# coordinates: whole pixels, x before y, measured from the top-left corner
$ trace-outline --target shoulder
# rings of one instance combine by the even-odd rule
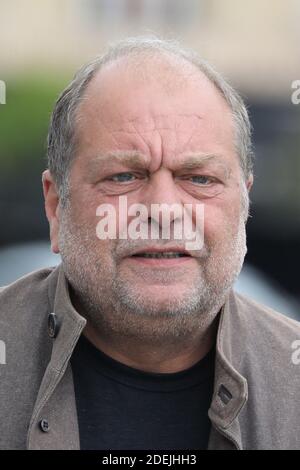
[[[1,379],[0,384],[0,416],[3,418],[0,423],[0,432],[3,444],[7,448],[25,448],[25,443],[28,425],[40,385],[51,356],[52,346],[52,341],[48,333],[47,323],[52,301],[50,293],[51,288],[55,290],[57,272],[56,268],[45,268],[31,273],[18,279],[9,285],[2,287],[0,291],[0,339],[4,345],[4,366],[0,368]]]
[[[247,401],[240,415],[240,423],[243,435],[244,447],[251,449],[288,449],[299,448],[300,424],[300,413],[295,406],[299,392],[300,382],[300,323],[283,315],[275,310],[237,293],[232,293],[230,302],[231,306],[230,325],[230,343],[229,350],[235,369],[247,380]]]
[[[35,289],[41,285],[49,276],[55,269],[53,266],[48,268],[43,268],[29,273],[19,278],[13,282],[9,284],[4,286],[0,286],[0,293],[1,299],[9,298],[22,291],[30,291],[31,289]]]
[[[243,295],[233,292],[230,297],[230,321],[227,327],[227,336],[231,345],[226,344],[237,369],[243,375],[249,378],[254,377],[262,381],[277,384],[278,381],[284,381],[289,384],[290,389],[298,388],[300,384],[300,366],[298,360],[300,345],[300,323],[265,305],[259,303]]]
[[[48,309],[48,295],[49,281],[54,275],[57,269],[54,266],[49,268],[44,268],[30,273],[18,279],[9,285],[0,287],[0,322],[13,324],[16,319],[21,324],[23,316],[29,316],[37,310],[41,311]]]
[[[250,330],[252,328],[256,330],[257,335],[269,335],[280,338],[292,336],[296,334],[300,335],[300,322],[297,321],[261,303],[259,303],[248,297],[235,292],[234,292],[231,301],[235,302],[237,312],[241,319]]]

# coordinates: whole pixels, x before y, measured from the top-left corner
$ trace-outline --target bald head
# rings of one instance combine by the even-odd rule
[[[93,82],[99,86],[97,93],[102,93],[105,100],[105,91],[100,87],[105,83],[99,79],[108,74],[111,69],[122,71],[123,75],[119,82],[121,87],[126,76],[130,77],[127,71],[135,71],[135,77],[139,82],[143,81],[155,80],[168,94],[176,89],[185,87],[188,82],[198,81],[204,83],[209,81],[223,98],[231,111],[234,123],[234,141],[240,164],[246,181],[252,173],[252,161],[251,128],[246,108],[238,93],[208,64],[193,52],[182,48],[178,43],[157,39],[141,37],[142,38],[131,38],[120,41],[111,47],[108,52],[89,63],[79,70],[70,84],[62,93],[57,102],[53,112],[48,135],[48,158],[49,168],[55,180],[59,192],[63,202],[68,192],[68,176],[71,163],[77,153],[76,148],[79,142],[76,132],[77,116],[80,121],[85,119],[82,113],[81,102],[86,100],[93,89]]]

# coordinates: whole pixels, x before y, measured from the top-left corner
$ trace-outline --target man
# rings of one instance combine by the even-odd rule
[[[233,292],[232,287],[241,269],[246,251],[245,227],[249,205],[248,193],[253,183],[250,126],[246,109],[239,95],[209,65],[176,44],[156,39],[138,38],[121,41],[103,56],[81,69],[56,103],[49,130],[48,149],[49,168],[43,173],[45,204],[53,252],[62,254],[62,265],[37,271],[4,288],[1,293],[1,338],[7,346],[6,364],[1,366],[1,448],[62,449],[293,449],[300,447],[299,368],[292,359],[293,346],[300,337],[300,327],[298,323]],[[175,226],[179,216],[171,211],[169,238],[161,236],[165,218],[150,211],[154,204],[176,207],[190,206],[192,223],[197,225],[197,207],[203,207],[203,246],[187,250],[187,237],[175,238]],[[146,237],[120,236],[133,220],[133,212],[124,213],[119,204],[122,196],[130,209],[137,203],[149,211],[138,222],[146,228]],[[116,218],[116,237],[99,236],[99,215],[102,209],[112,207]],[[151,239],[148,227],[158,227],[160,237]]]

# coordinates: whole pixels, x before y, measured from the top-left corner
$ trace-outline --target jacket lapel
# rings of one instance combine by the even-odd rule
[[[233,291],[231,291],[225,304],[222,308],[217,336],[216,349],[215,378],[213,398],[210,409],[208,413],[212,423],[212,430],[209,442],[209,448],[213,449],[222,448],[233,448],[238,450],[243,449],[240,425],[239,420],[239,416],[247,401],[248,397],[248,387],[246,378],[241,375],[233,364],[233,358],[237,366],[241,359],[242,352],[239,346],[243,341],[241,335],[241,331],[238,327],[239,320],[236,308],[235,295]]]
[[[79,449],[79,436],[76,407],[72,373],[69,361],[75,346],[86,323],[85,319],[76,312],[70,301],[67,282],[61,264],[57,269],[58,274],[57,283],[52,279],[49,289],[50,304],[53,305],[53,311],[48,313],[55,313],[57,335],[53,340],[52,355],[41,384],[29,427],[27,439],[27,449]],[[51,304],[51,299],[55,300]],[[49,424],[44,426],[45,422]]]

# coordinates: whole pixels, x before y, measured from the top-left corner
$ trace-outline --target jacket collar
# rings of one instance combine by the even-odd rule
[[[79,314],[75,309],[72,304],[69,293],[69,287],[67,279],[64,273],[62,263],[56,268],[58,276],[57,283],[55,277],[54,277],[49,284],[49,292],[50,306],[51,304],[51,299],[54,299],[52,312],[55,314],[58,331],[57,336],[54,340],[51,361],[52,366],[57,370],[61,370],[69,359],[86,323],[86,319]]]

